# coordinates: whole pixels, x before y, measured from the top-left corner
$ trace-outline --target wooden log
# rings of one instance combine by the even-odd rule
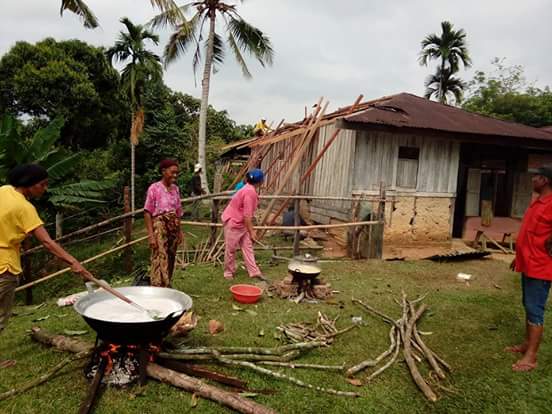
[[[247,383],[237,378],[211,370],[201,366],[182,362],[177,360],[167,359],[158,360],[159,365],[187,375],[208,379],[235,388],[243,390],[247,390]]]
[[[200,397],[211,400],[245,414],[276,414],[276,411],[243,397],[238,394],[226,391],[205,383],[200,380],[164,367],[154,363],[147,364],[147,374],[149,377],[185,390],[195,394]],[[72,352],[82,352],[82,350],[92,349],[93,345],[80,340],[76,340],[58,335],[53,335],[37,328],[32,334],[32,338],[37,341],[49,345],[54,346],[61,350]]]
[[[353,366],[346,371],[346,376],[351,377],[355,375],[361,371],[369,367],[374,367],[384,359],[388,356],[392,354],[395,349],[397,345],[395,338],[396,329],[393,325],[390,330],[389,336],[390,340],[390,345],[388,349],[383,352],[378,356],[374,359],[368,359],[357,364]]]
[[[436,360],[433,353],[425,343],[422,339],[417,329],[416,323],[414,323],[413,328],[413,332],[414,338],[417,343],[422,350],[424,355],[428,362],[435,372],[440,379],[444,379],[447,377],[441,367]],[[410,309],[411,314],[414,315],[415,313],[414,305],[411,303],[409,303]]]
[[[108,362],[107,358],[101,358],[99,363],[95,374],[89,389],[87,396],[80,406],[79,410],[79,414],[86,414],[90,413],[94,404],[100,385],[105,373],[107,364]]]
[[[411,343],[414,326],[423,313],[428,307],[424,304],[413,314],[407,324],[405,333],[403,354],[407,365],[410,371],[413,380],[429,401],[433,402],[437,402],[437,396],[421,375],[417,367],[412,354]]]
[[[339,396],[356,397],[361,396],[357,393],[353,392],[339,391],[334,389],[316,386],[302,381],[294,377],[283,374],[279,372],[269,370],[247,361],[239,361],[228,359],[218,354],[219,361],[227,365],[234,366],[239,366],[249,368],[255,371],[269,376],[287,381],[299,386],[326,393]]]

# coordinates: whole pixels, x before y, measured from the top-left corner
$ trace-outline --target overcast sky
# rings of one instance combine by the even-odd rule
[[[210,103],[218,109],[227,109],[232,117],[240,123],[253,123],[262,116],[276,123],[284,117],[287,121],[295,121],[302,117],[305,105],[311,105],[321,96],[328,97],[331,108],[349,105],[362,93],[367,100],[404,91],[422,95],[424,78],[432,69],[419,66],[417,62],[420,40],[428,33],[440,31],[440,21],[447,20],[467,32],[469,46],[475,69],[489,70],[492,57],[506,57],[508,64],[520,64],[525,67],[527,78],[539,86],[552,85],[552,55],[549,48],[552,35],[552,2],[547,0],[396,0],[387,2],[371,0],[249,0],[239,6],[242,16],[270,36],[276,53],[274,65],[264,70],[250,60],[254,80],[245,80],[229,53],[224,67],[212,78]],[[59,18],[59,0],[2,0],[2,12],[0,16],[0,55],[5,54],[17,40],[35,42],[49,36],[59,39],[77,38],[95,45],[110,46],[123,26],[117,21],[126,15],[135,23],[147,22],[155,13],[148,0],[86,0],[100,20],[101,27],[94,30],[85,29],[75,15],[68,13]],[[200,86],[195,84],[189,56],[168,67],[164,80],[173,89],[200,97]],[[161,53],[170,32],[162,31],[161,45],[155,49]],[[465,79],[471,79],[472,70],[459,74]]]

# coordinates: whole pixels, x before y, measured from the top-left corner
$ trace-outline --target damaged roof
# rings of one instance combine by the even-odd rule
[[[536,128],[517,123],[495,119],[474,113],[455,107],[428,100],[409,93],[402,93],[379,99],[370,103],[367,109],[342,117],[346,121],[352,123],[434,130],[467,134],[488,135],[552,141],[552,133],[544,128]]]

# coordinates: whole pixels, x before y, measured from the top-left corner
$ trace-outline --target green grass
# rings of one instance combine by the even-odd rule
[[[501,350],[520,339],[523,316],[519,297],[518,276],[508,271],[506,263],[488,260],[454,264],[437,264],[426,262],[349,262],[323,264],[323,275],[340,293],[332,304],[296,304],[276,298],[264,298],[259,304],[250,306],[258,316],[233,310],[227,282],[222,278],[221,269],[211,266],[193,266],[176,274],[174,283],[177,288],[194,295],[194,309],[201,318],[198,326],[191,334],[191,345],[273,346],[279,344],[272,334],[280,323],[315,320],[318,310],[335,317],[340,314],[339,327],[349,326],[352,316],[362,316],[367,325],[338,338],[331,347],[312,351],[300,359],[304,362],[349,365],[377,355],[388,346],[388,327],[379,320],[371,317],[350,302],[352,296],[360,298],[390,314],[399,317],[399,308],[393,301],[403,288],[410,297],[430,291],[425,301],[431,307],[420,324],[420,330],[434,332],[426,338],[427,344],[445,358],[454,368],[449,384],[459,393],[445,395],[435,404],[428,403],[414,385],[402,359],[373,382],[360,388],[349,385],[341,374],[306,370],[285,371],[313,384],[360,392],[361,398],[336,397],[301,388],[242,369],[219,368],[248,381],[250,388],[275,390],[275,395],[259,395],[255,400],[283,413],[461,413],[470,412],[493,413],[533,413],[548,412],[552,399],[549,392],[552,383],[552,371],[547,369],[552,361],[551,337],[547,333],[540,355],[540,368],[531,374],[513,374],[510,367],[515,358]],[[51,295],[46,305],[30,316],[14,316],[0,338],[0,357],[17,359],[17,367],[0,370],[0,392],[32,379],[64,358],[63,354],[32,342],[26,333],[34,324],[60,334],[65,329],[89,329],[82,319],[69,308],[57,308],[54,298],[68,291],[53,292],[47,285],[43,290]],[[191,407],[189,394],[151,380],[141,393],[136,389],[107,389],[99,401],[96,413],[184,413],[189,412],[216,413],[229,411],[214,403],[202,399],[196,408]],[[22,395],[0,403],[1,413],[56,413],[75,412],[88,389],[80,366],[72,366],[49,382]],[[265,258],[262,266],[266,275],[274,279],[285,277],[286,265],[270,266]],[[225,331],[214,338],[206,332],[209,319],[224,321]],[[474,274],[475,280],[468,286],[455,281],[455,275],[460,271]],[[237,282],[247,282],[246,274],[241,270]],[[32,321],[47,314],[51,317],[41,322]],[[25,308],[18,305],[16,312],[23,313]],[[93,340],[91,331],[84,339]],[[259,337],[259,330],[264,330],[265,336]]]

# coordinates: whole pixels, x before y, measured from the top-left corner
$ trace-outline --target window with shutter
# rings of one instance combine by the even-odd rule
[[[396,188],[412,189],[416,189],[417,185],[417,180],[419,160],[419,148],[415,147],[403,147],[399,147],[397,168],[396,183]]]

